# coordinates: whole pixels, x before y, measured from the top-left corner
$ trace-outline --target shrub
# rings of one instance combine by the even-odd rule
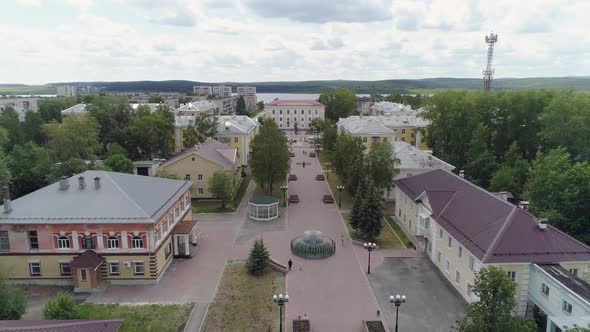
[[[72,295],[68,293],[63,292],[59,292],[55,300],[53,301],[49,301],[45,306],[43,310],[43,318],[47,320],[57,320],[80,319],[81,316],[74,299]]]
[[[22,288],[7,284],[5,275],[0,274],[0,320],[16,320],[20,319],[22,315],[26,312],[26,298],[24,290]]]

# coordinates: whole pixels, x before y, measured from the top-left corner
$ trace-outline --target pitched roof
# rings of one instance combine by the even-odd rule
[[[4,213],[0,214],[0,223],[14,224],[41,223],[122,223],[152,223],[156,220],[180,198],[193,184],[189,181],[184,181],[112,172],[90,170],[68,178],[69,188],[65,190],[60,190],[59,181],[12,201],[12,210],[9,214]],[[79,177],[84,177],[86,184],[84,189],[79,188]],[[96,177],[100,177],[100,187],[96,190],[94,182]]]
[[[303,100],[305,99],[298,100],[300,99],[292,100],[285,100],[277,99],[268,103],[267,105],[272,106],[323,106],[325,105],[315,100]]]
[[[71,107],[61,111],[62,114],[83,114],[87,112],[87,105],[89,104],[80,103]]]
[[[208,100],[199,100],[191,102],[181,105],[178,109],[177,107],[176,112],[211,112],[215,111],[216,107],[216,105],[212,102]]]
[[[237,149],[229,147],[228,145],[215,140],[209,140],[191,148],[187,149],[177,154],[172,158],[160,166],[165,167],[182,159],[190,155],[194,154],[211,161],[227,169],[232,169],[237,160]]]
[[[217,133],[218,135],[231,134],[245,134],[250,132],[258,126],[258,122],[247,116],[236,116],[229,115],[225,116],[218,116],[218,124]]]
[[[96,268],[104,262],[105,258],[98,254],[92,250],[87,250],[81,254],[77,256],[71,261],[70,266],[76,268]]]
[[[118,332],[124,320],[3,320],[0,326],[0,331],[3,332],[82,332]]]
[[[338,126],[344,128],[348,132],[352,134],[366,134],[391,135],[395,135],[395,132],[384,125],[381,122],[377,121],[371,117],[361,116],[351,116],[346,118],[342,118],[337,122]]]
[[[395,181],[396,186],[413,200],[426,193],[433,211],[431,217],[467,249],[485,263],[500,263],[523,262],[548,263],[566,261],[590,261],[590,248],[550,225],[544,231],[538,227],[538,219],[533,215],[454,174],[444,170],[437,169],[429,172]]]
[[[400,160],[400,164],[397,166],[401,169],[435,169],[439,168],[451,171],[455,169],[455,167],[438,158],[434,157],[432,154],[422,150],[408,143],[401,141],[396,141],[391,144],[396,157]]]

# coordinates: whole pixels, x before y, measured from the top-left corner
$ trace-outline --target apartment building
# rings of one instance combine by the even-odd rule
[[[286,130],[293,130],[296,128],[300,130],[309,129],[312,120],[316,118],[325,119],[325,105],[315,100],[280,100],[276,99],[265,105],[264,116],[265,119],[273,119],[278,125],[279,129]]]
[[[193,86],[193,93],[199,96],[208,96],[213,94],[212,87],[210,86]]]
[[[223,97],[223,98],[232,96],[232,87],[230,86],[218,85],[216,86],[212,86],[212,94],[218,97]]]
[[[27,284],[72,285],[76,291],[93,291],[107,284],[147,284],[159,282],[174,257],[189,257],[194,253],[196,241],[196,223],[192,220],[190,182],[103,171],[86,171],[69,178],[63,177],[57,182],[12,201],[4,194],[0,217],[0,270],[7,272],[12,281]]]
[[[57,86],[57,96],[60,97],[72,97],[76,95],[77,93],[77,88],[76,86],[66,85],[60,85],[62,86]]]
[[[238,96],[228,96],[230,97],[225,97],[217,98],[210,100],[215,106],[216,108],[216,114],[223,115],[232,115],[236,113]]]
[[[244,99],[247,111],[250,111],[256,108],[257,99],[256,92],[256,87],[248,87],[244,86],[242,87],[237,87],[237,92],[238,96],[242,96]]]
[[[38,104],[39,98],[33,97],[27,98],[0,98],[0,107],[4,108],[5,107],[11,107],[17,111],[22,111],[23,113],[30,110],[35,112],[38,111]]]
[[[217,105],[213,102],[209,100],[199,100],[183,104],[181,104],[179,108],[175,109],[174,112],[176,116],[186,116],[193,115],[191,116],[207,114],[208,115],[214,115],[218,114],[218,109]]]
[[[402,227],[418,244],[420,251],[433,262],[447,280],[468,303],[478,300],[472,290],[475,273],[485,266],[501,267],[517,285],[517,314],[523,315],[534,306],[542,308],[548,319],[548,331],[556,331],[556,327],[563,328],[562,321],[584,323],[590,316],[589,306],[570,300],[590,294],[589,276],[590,272],[590,248],[549,224],[546,220],[540,219],[528,212],[526,205],[516,206],[448,171],[438,169],[426,173],[401,179],[395,181],[396,218]],[[559,303],[565,303],[562,310],[556,310],[540,301],[533,294],[546,292],[545,287],[557,288],[555,282],[561,284],[560,291],[567,295],[560,295]],[[552,266],[563,273],[563,281],[550,277],[548,266]],[[586,317],[573,317],[574,312],[582,312]],[[573,282],[579,287],[572,287]]]

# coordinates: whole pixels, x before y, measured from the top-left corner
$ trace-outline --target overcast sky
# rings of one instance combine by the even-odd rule
[[[497,77],[561,76],[590,75],[590,1],[584,0],[388,0],[59,0],[1,0],[0,45],[0,83],[40,83],[74,81],[162,80],[179,79],[217,82],[340,79],[368,80],[439,77],[480,77],[485,64],[486,46],[484,36],[492,31],[499,33],[494,62]]]

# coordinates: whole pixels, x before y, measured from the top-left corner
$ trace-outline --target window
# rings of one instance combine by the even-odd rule
[[[437,261],[440,265],[441,261],[441,253],[439,249],[437,252]]]
[[[160,230],[159,228],[155,228],[154,231],[155,240],[156,242],[159,241],[159,240],[161,236]]]
[[[572,313],[572,305],[566,301],[564,299],[562,302],[562,310],[567,313],[570,314]]]
[[[71,270],[70,263],[61,262],[59,265],[61,276],[70,276],[72,275]]]
[[[462,256],[462,248],[460,245],[458,248],[458,257],[461,258]]]
[[[374,143],[378,143],[380,140],[380,138],[378,137],[372,137],[372,142]]]
[[[190,158],[193,160],[191,161],[195,161],[195,157]]]
[[[452,240],[449,234],[448,241],[448,247],[451,248],[452,246]]]
[[[190,181],[191,179],[191,178],[190,174],[186,174],[184,178],[184,180]]]
[[[441,238],[441,240],[443,236],[443,232],[442,228],[440,229],[439,230],[439,238]]]
[[[187,207],[187,208],[191,206],[191,200],[190,195],[187,195],[185,199],[185,203]]]
[[[81,279],[82,281],[86,281],[87,280],[87,276],[86,269],[81,269],[80,271]]]
[[[238,137],[234,137],[234,143],[238,143],[239,142],[239,138]]]
[[[180,209],[183,210],[185,209],[184,202],[185,201],[181,201],[180,204]]]
[[[197,176],[197,180],[199,181],[203,181],[203,175],[202,174],[198,174]]]
[[[115,236],[110,236],[107,240],[107,247],[108,249],[112,249],[119,248],[119,241],[117,237]]]
[[[282,116],[283,111],[281,110],[279,110],[279,114],[281,114]]]
[[[29,245],[30,249],[39,249],[38,236],[37,231],[28,231],[28,235]]]
[[[138,236],[134,236],[132,239],[132,248],[136,248],[136,249],[145,247],[144,246],[143,244],[143,240],[142,238]]]
[[[383,143],[387,143],[387,139],[385,136],[383,139]]]
[[[469,258],[469,269],[472,271],[474,271],[474,258],[475,257],[471,256]]]
[[[507,271],[507,275],[511,278],[512,281],[515,281],[516,277],[516,272],[514,271]]]
[[[171,227],[173,223],[173,219],[172,215],[169,215],[167,219],[168,225],[170,227]]]
[[[275,114],[275,110],[272,110],[272,114],[274,115]]]
[[[467,296],[470,297],[472,296],[472,285],[469,283],[467,283]]]
[[[133,262],[134,275],[144,275],[144,263],[143,261]]]
[[[290,114],[290,110],[287,110],[286,113],[288,116]]]
[[[8,251],[10,250],[10,246],[8,234],[8,231],[0,231],[0,251]]]
[[[318,110],[315,110],[315,115],[318,115]]]
[[[405,129],[402,129],[402,134],[405,134]]]
[[[412,220],[409,220],[409,228],[411,232],[412,229]]]
[[[167,232],[168,228],[168,226],[167,222],[163,221],[165,222],[162,222],[162,232],[163,234]]]
[[[109,274],[112,275],[119,275],[120,273],[119,262],[108,262]]]
[[[68,237],[64,236],[60,236],[58,239],[58,248],[61,249],[66,249],[70,248],[70,241]]]
[[[403,137],[402,136],[401,141],[405,142],[405,138]]]
[[[411,138],[414,138],[415,136],[415,134],[413,132],[411,135]]]
[[[460,276],[460,271],[458,270],[456,270],[455,281],[456,284],[459,284],[460,282],[461,274]]]
[[[29,262],[29,266],[30,276],[41,276],[41,267],[39,262]]]
[[[577,276],[578,276],[578,269],[576,268],[571,268],[573,269],[569,269],[569,271],[572,275]]]
[[[204,190],[201,186],[199,189],[198,187],[198,195],[204,195]]]
[[[446,265],[445,270],[447,273],[447,275],[450,271],[450,262],[447,258],[446,260]]]
[[[548,286],[544,283],[542,283],[542,291],[541,289],[542,293],[546,296],[549,296],[550,290]]]
[[[401,208],[398,208],[398,217],[402,216],[401,215]]]
[[[166,260],[170,255],[172,250],[172,242],[169,242],[167,246],[165,248],[165,256]]]
[[[82,248],[85,249],[95,249],[95,245],[93,237],[89,235],[85,235],[82,239]]]
[[[363,139],[362,139],[365,144],[367,141],[367,137],[363,137]]]

